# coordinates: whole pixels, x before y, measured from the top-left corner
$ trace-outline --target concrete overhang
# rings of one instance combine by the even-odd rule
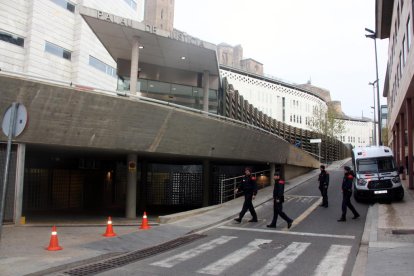
[[[392,16],[393,12],[394,0],[376,0],[375,13],[375,19],[376,37],[381,39],[388,38],[389,38],[390,35],[391,25]]]
[[[182,32],[175,30],[171,33],[157,29],[153,26],[147,25],[143,23],[87,7],[81,6],[80,11],[81,15],[115,61],[119,59],[131,60],[131,54],[134,37],[138,37],[139,44],[144,47],[139,53],[139,62],[193,72],[200,72],[209,71],[210,75],[219,76],[219,69],[216,51],[216,45],[206,42]]]

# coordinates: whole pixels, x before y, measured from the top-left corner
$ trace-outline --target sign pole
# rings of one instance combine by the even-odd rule
[[[11,107],[11,112],[9,129],[7,146],[6,161],[5,165],[3,183],[1,200],[0,205],[0,241],[1,239],[2,229],[4,213],[5,199],[6,198],[8,174],[9,168],[10,157],[11,151],[12,139],[14,135],[16,120],[18,103],[14,102]]]
[[[321,145],[322,139],[310,139],[310,143],[312,144],[317,143],[318,145],[319,157],[319,161],[321,164]]]

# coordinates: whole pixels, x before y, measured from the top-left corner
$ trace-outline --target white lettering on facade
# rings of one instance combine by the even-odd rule
[[[197,38],[191,36],[183,32],[182,32],[175,30],[174,31],[170,33],[169,38],[170,38],[181,41],[187,43],[195,45],[204,48],[204,42],[201,40]]]
[[[148,25],[149,24],[145,25],[145,31],[156,34],[157,33],[157,29],[156,26]]]
[[[102,20],[117,24],[130,27],[132,26],[132,20],[117,16],[101,11],[97,11],[97,18]]]

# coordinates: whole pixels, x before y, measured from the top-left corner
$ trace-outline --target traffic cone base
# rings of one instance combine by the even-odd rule
[[[150,229],[151,227],[149,226],[147,217],[146,212],[144,212],[143,219],[140,227],[138,228],[140,229],[147,230],[145,229]]]
[[[57,233],[56,228],[57,227],[53,226],[49,245],[46,249],[46,250],[51,251],[55,251],[62,250],[63,248],[59,246],[58,241]]]
[[[113,230],[112,222],[111,217],[108,217],[107,228],[106,226],[106,231],[103,235],[103,236],[108,237],[112,237],[117,236],[115,232]]]

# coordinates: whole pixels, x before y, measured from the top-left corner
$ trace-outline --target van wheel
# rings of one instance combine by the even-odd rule
[[[358,197],[356,193],[354,193],[354,198],[356,202],[361,203],[362,201],[362,200],[359,196]]]
[[[395,200],[398,201],[402,201],[404,197],[404,191],[402,188],[401,191],[399,191],[395,197]]]

